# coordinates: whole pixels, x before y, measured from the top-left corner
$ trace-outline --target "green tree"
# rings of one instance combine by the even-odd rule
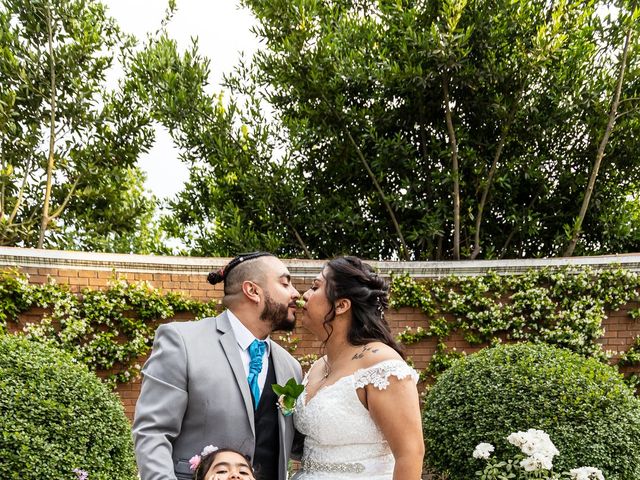
[[[133,73],[127,81],[147,106],[151,117],[167,128],[174,142],[181,152],[181,160],[189,166],[190,176],[182,191],[168,203],[168,214],[164,216],[162,225],[167,234],[181,240],[185,245],[183,253],[195,255],[233,255],[239,251],[265,249],[291,256],[311,256],[296,229],[297,223],[291,216],[300,202],[302,175],[290,166],[289,155],[278,157],[275,131],[262,112],[258,96],[251,86],[230,79],[237,97],[228,99],[221,93],[211,93],[208,83],[211,62],[199,53],[197,41],[185,53],[180,53],[176,44],[162,29],[158,36],[150,39],[127,68]],[[167,22],[174,11],[169,8]]]
[[[148,118],[131,91],[125,88],[107,89],[105,77],[115,58],[131,49],[135,40],[122,34],[113,19],[107,16],[104,5],[92,0],[1,0],[0,9],[0,244],[7,245],[137,251],[147,251],[159,248],[159,239],[151,221],[156,200],[146,198],[142,189],[144,178],[136,166],[138,156],[149,148],[153,137]]]
[[[614,128],[618,115],[618,110],[620,106],[620,99],[624,83],[626,70],[629,59],[629,52],[634,32],[634,24],[640,17],[640,11],[636,8],[632,14],[625,28],[626,32],[624,39],[624,45],[620,56],[619,67],[619,72],[614,91],[607,123],[597,150],[594,163],[585,192],[580,212],[574,224],[569,242],[564,254],[564,256],[571,256],[578,242],[581,229],[590,201],[598,174],[610,136]]]
[[[630,152],[638,150],[639,117],[638,113],[639,81],[638,28],[633,5],[624,2],[606,3],[564,0],[551,3],[533,0],[479,2],[470,0],[369,2],[300,0],[244,0],[259,20],[257,31],[267,47],[257,54],[254,81],[261,87],[283,127],[279,131],[291,154],[291,165],[303,173],[303,204],[295,211],[296,229],[313,255],[322,257],[348,251],[368,257],[430,259],[560,255],[572,235],[594,162],[607,129],[624,49],[626,70],[620,89],[615,127],[610,132],[603,161],[581,229],[583,233],[575,251],[580,254],[611,253],[640,248],[640,232],[633,222],[638,213],[636,196],[640,183],[640,159]],[[609,7],[615,14],[603,15],[603,7]]]

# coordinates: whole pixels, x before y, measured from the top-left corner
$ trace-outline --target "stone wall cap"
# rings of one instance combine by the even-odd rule
[[[24,248],[16,247],[0,247],[0,266],[11,267],[30,267],[131,272],[192,274],[200,274],[215,270],[225,265],[230,261],[231,257],[208,257],[166,256],[69,251]],[[440,278],[452,275],[463,276],[483,275],[490,271],[500,274],[520,274],[532,269],[588,266],[596,270],[603,269],[616,265],[634,272],[640,272],[640,253],[582,257],[525,259],[440,261],[368,261],[381,275],[401,274],[406,273],[415,278]],[[328,260],[282,259],[294,277],[304,278],[313,277],[324,267]]]

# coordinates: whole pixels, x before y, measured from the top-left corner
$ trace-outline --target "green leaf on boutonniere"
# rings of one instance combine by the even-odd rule
[[[304,389],[303,385],[297,383],[293,377],[286,382],[284,386],[277,384],[272,384],[272,390],[279,396],[277,406],[285,416],[291,415],[295,409],[295,404],[297,399]]]

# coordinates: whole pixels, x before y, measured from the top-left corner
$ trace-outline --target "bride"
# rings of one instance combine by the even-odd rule
[[[297,480],[348,480],[362,478],[377,480],[420,480],[424,452],[416,372],[406,364],[399,346],[394,340],[383,314],[388,302],[388,284],[357,257],[342,257],[330,261],[303,296],[305,303],[302,320],[303,325],[324,343],[326,355],[314,363],[304,380],[305,390],[298,398],[294,418],[296,429],[306,436],[300,472],[293,478]]]

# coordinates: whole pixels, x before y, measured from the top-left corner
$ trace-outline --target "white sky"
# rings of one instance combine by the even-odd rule
[[[237,0],[177,0],[177,11],[168,27],[169,35],[175,39],[182,49],[189,47],[191,37],[198,37],[200,53],[211,59],[211,74],[210,81],[214,90],[218,90],[223,74],[231,71],[240,57],[242,51],[247,58],[258,48],[258,40],[249,30],[256,21],[248,10],[240,8]],[[151,151],[140,159],[140,167],[147,172],[146,188],[160,198],[171,196],[178,192],[188,177],[187,167],[178,160],[178,154],[167,132],[158,128],[156,135],[156,141]],[[141,43],[147,34],[158,30],[168,3],[166,0],[102,0],[123,30],[136,36]]]

